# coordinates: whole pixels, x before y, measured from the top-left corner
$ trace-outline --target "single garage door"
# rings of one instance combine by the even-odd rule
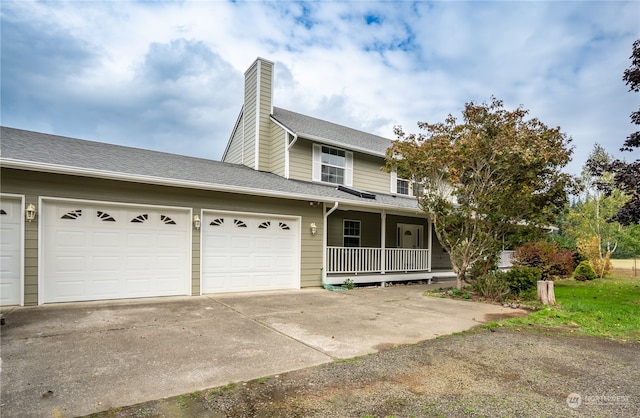
[[[22,243],[22,203],[21,199],[11,198],[3,196],[0,199],[0,305],[20,305],[21,287]]]
[[[166,208],[88,202],[44,201],[42,211],[42,299],[43,303],[146,297],[190,294],[190,267],[191,213],[189,209]]]
[[[202,293],[211,293],[270,290],[300,288],[300,218],[267,215],[227,212],[205,212],[203,216],[202,231]]]

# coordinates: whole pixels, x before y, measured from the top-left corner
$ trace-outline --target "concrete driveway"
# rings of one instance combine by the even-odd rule
[[[385,288],[367,288],[338,292],[315,289],[260,293],[63,304],[5,310],[6,325],[2,326],[0,416],[8,417],[80,416],[107,409],[176,395],[317,365],[338,359],[367,354],[398,344],[412,343],[467,329],[500,317],[523,313],[499,306],[421,296],[422,292],[433,285],[410,285]]]

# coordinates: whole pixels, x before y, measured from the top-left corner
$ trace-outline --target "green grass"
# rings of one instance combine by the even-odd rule
[[[580,334],[600,336],[615,339],[640,341],[640,280],[625,276],[613,275],[613,277],[584,282],[569,280],[556,281],[554,286],[556,299],[558,306],[554,307],[545,307],[527,317],[510,319],[500,322],[505,326],[520,326],[528,324],[533,324],[542,326],[567,328]]]

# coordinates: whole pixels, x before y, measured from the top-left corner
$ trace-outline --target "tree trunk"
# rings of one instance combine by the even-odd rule
[[[555,305],[556,303],[554,291],[554,283],[551,281],[541,281],[543,280],[537,282],[537,286],[538,300],[544,305],[549,305],[547,304]]]

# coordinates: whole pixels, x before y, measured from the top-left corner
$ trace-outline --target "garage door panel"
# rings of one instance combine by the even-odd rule
[[[190,239],[191,224],[188,210],[168,210],[151,207],[128,207],[124,205],[92,203],[72,204],[46,201],[43,207],[44,216],[43,263],[43,302],[53,302],[159,296],[188,294],[191,280]],[[82,278],[69,280],[74,273],[82,273]]]
[[[300,252],[299,221],[289,218],[281,218],[256,214],[239,214],[219,212],[205,213],[203,217],[202,240],[202,271],[203,293],[208,293],[295,288],[299,287],[299,256]]]

